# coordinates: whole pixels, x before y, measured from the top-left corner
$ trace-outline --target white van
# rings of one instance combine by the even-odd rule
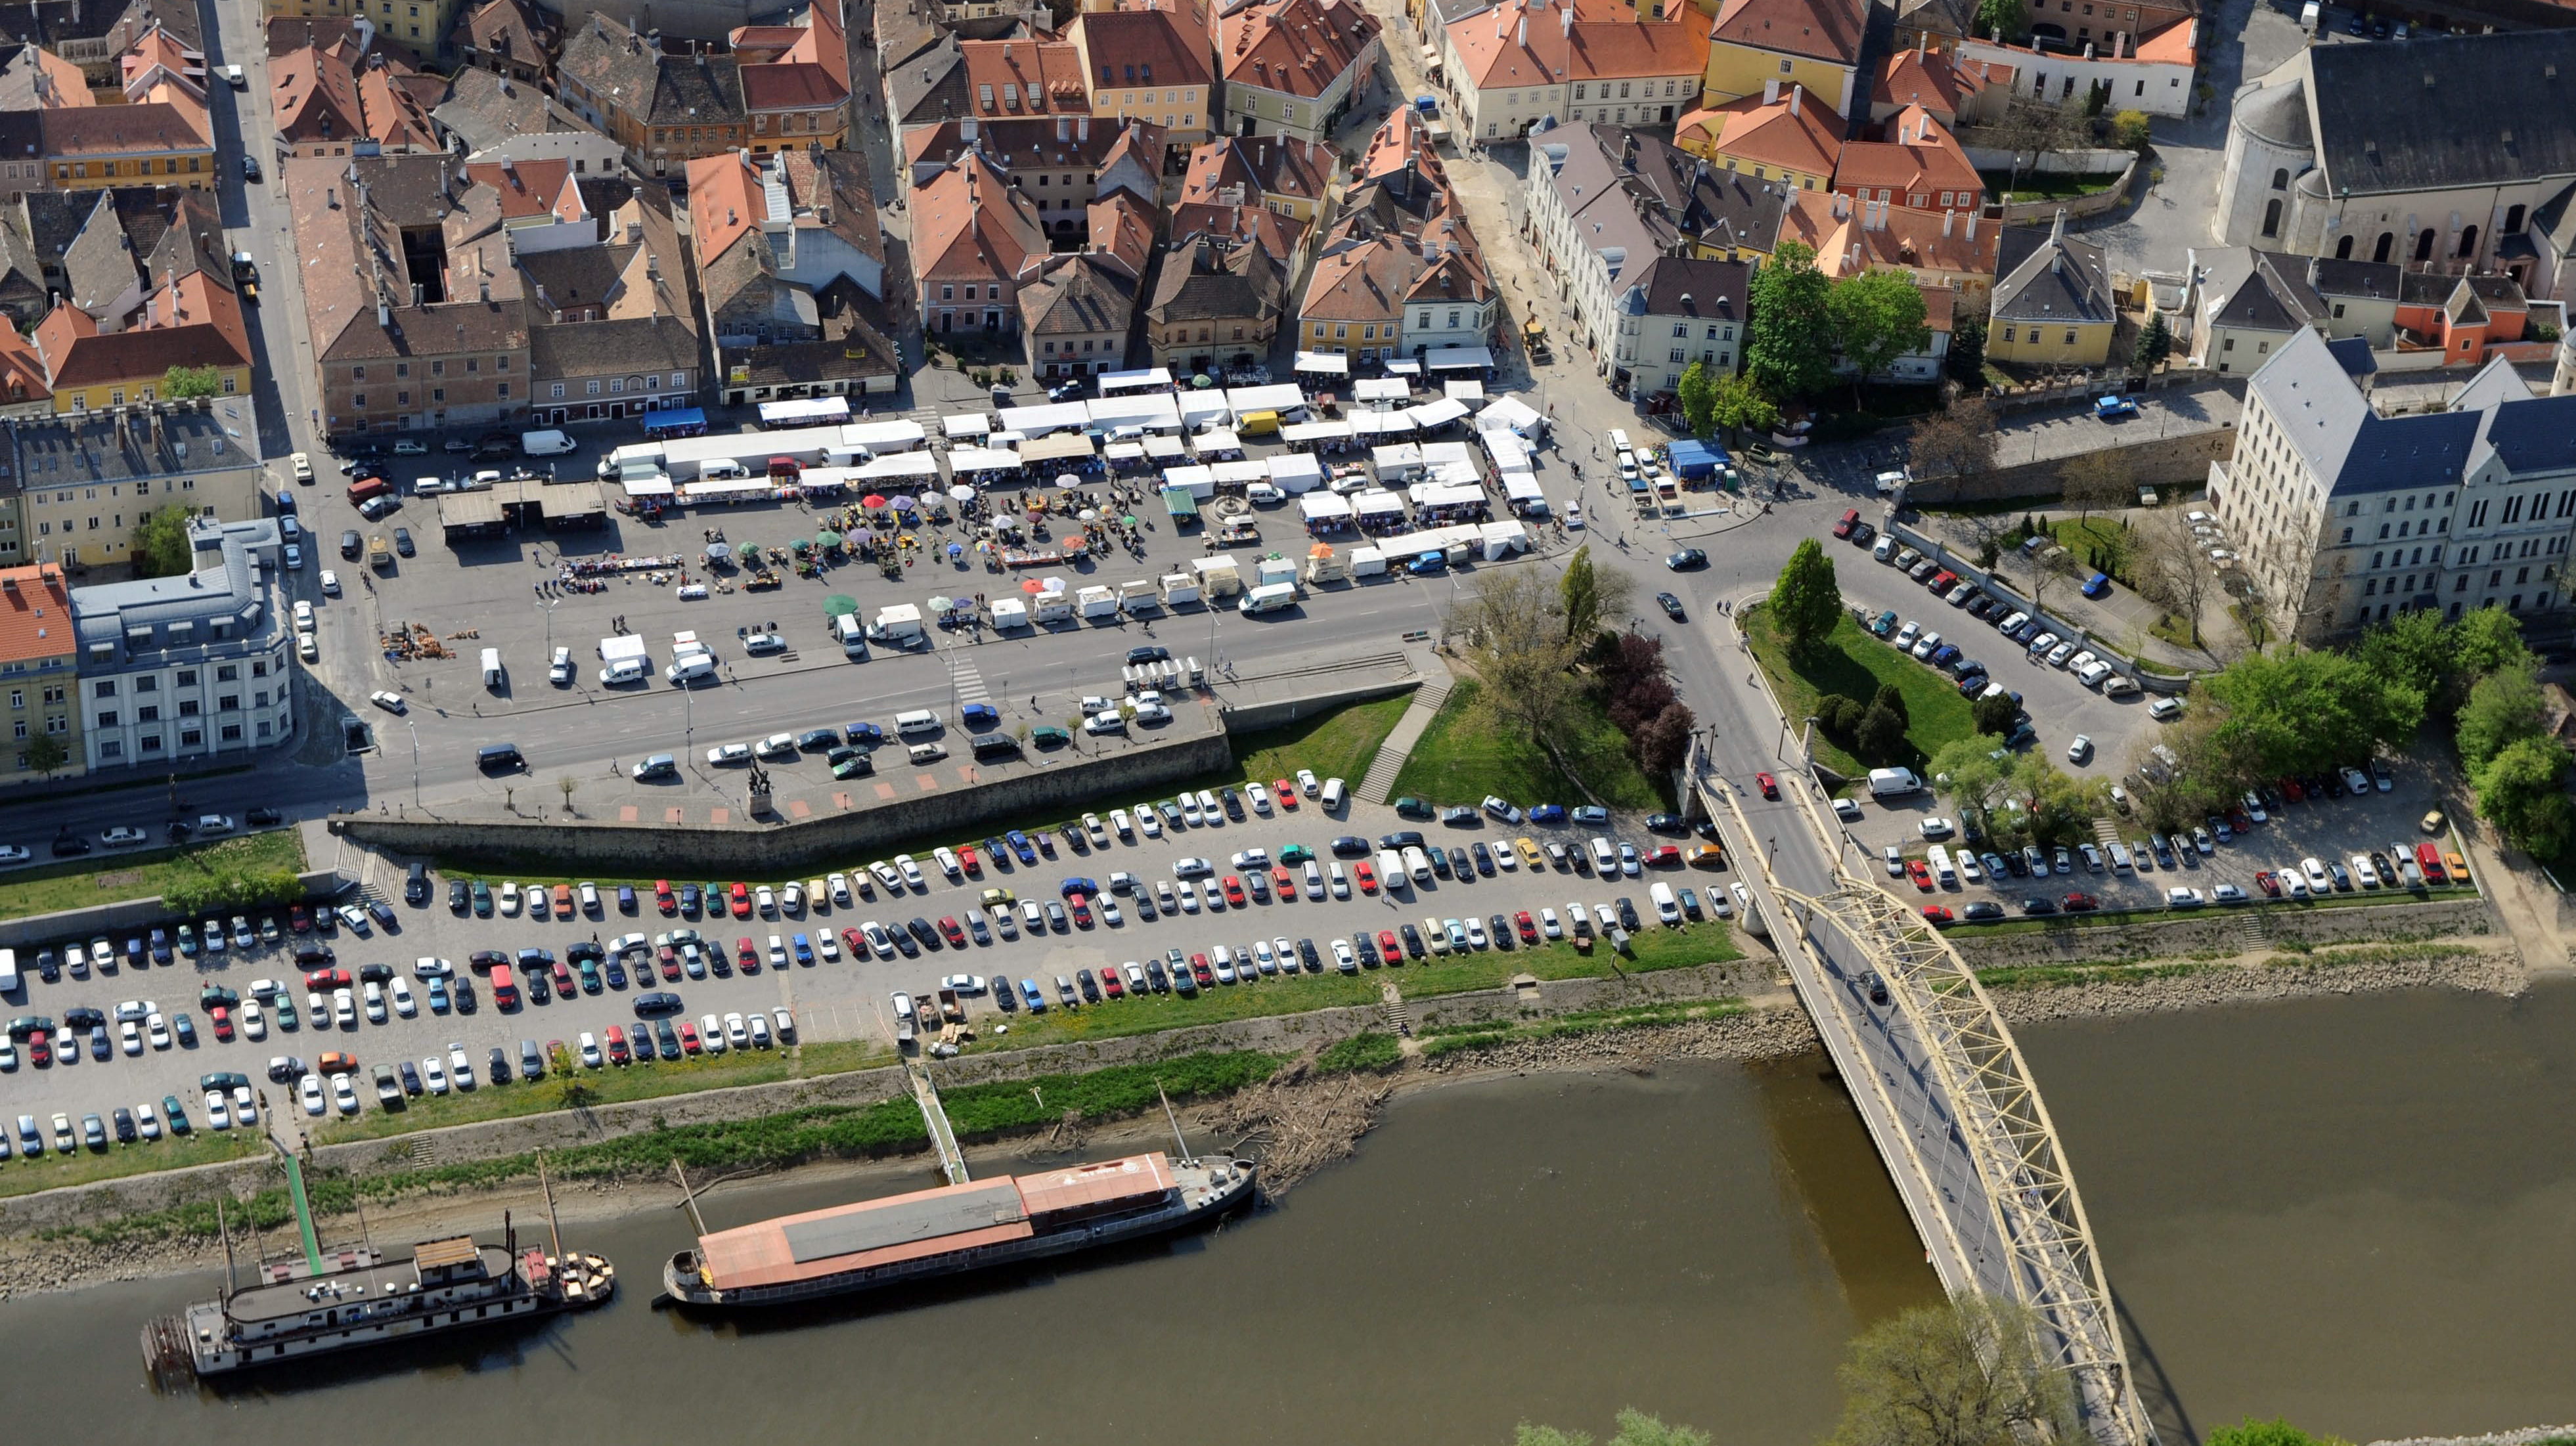
[[[938,714],[930,710],[914,710],[898,714],[895,719],[896,730],[900,736],[910,736],[940,732],[943,726]]]
[[[616,686],[641,682],[646,679],[648,672],[648,662],[643,658],[627,657],[614,660],[600,670],[599,681],[604,686]]]
[[[1945,846],[1937,844],[1930,846],[1927,856],[1930,868],[1942,888],[1954,888],[1958,886],[1958,878],[1949,852]]]
[[[1681,912],[1674,889],[1666,882],[1658,881],[1651,885],[1649,893],[1660,922],[1667,926],[1678,926],[1681,921]]]
[[[1434,878],[1434,872],[1423,849],[1418,846],[1408,846],[1402,851],[1406,869],[1417,883],[1428,883]]]
[[[503,685],[504,671],[499,650],[493,647],[486,647],[481,650],[480,658],[483,682],[487,689],[496,691]]]
[[[723,480],[744,478],[749,475],[747,466],[740,459],[727,458],[709,459],[701,465],[699,476],[701,480]]]
[[[866,655],[866,642],[863,622],[854,614],[842,614],[834,620],[835,636],[846,653],[854,660],[864,659]]]
[[[1408,877],[1402,861],[1394,850],[1381,850],[1376,854],[1375,865],[1383,886],[1391,890],[1405,885]]]
[[[716,664],[712,655],[702,651],[681,654],[665,670],[666,677],[673,685],[686,686],[715,676]]]
[[[1342,779],[1335,777],[1326,781],[1319,797],[1319,803],[1322,809],[1328,813],[1340,813],[1345,801],[1345,786]]]
[[[576,444],[564,431],[553,429],[527,431],[521,435],[521,451],[529,456],[558,455],[576,450]]]
[[[21,989],[23,981],[12,949],[0,948],[0,994],[15,994]]]

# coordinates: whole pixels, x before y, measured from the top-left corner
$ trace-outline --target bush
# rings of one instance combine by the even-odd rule
[[[1313,1068],[1316,1074],[1383,1072],[1396,1066],[1401,1057],[1401,1046],[1397,1036],[1377,1031],[1363,1031],[1328,1047],[1317,1056]]]

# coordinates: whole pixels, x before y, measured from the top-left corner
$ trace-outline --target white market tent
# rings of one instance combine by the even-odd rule
[[[1354,393],[1356,400],[1362,403],[1405,402],[1409,396],[1409,384],[1400,378],[1385,377],[1381,378],[1363,378],[1354,383]]]
[[[668,498],[674,495],[674,485],[668,475],[657,472],[630,478],[622,483],[629,500],[659,498]]]
[[[679,487],[680,494],[689,501],[743,500],[748,498],[773,495],[777,488],[767,477],[690,482]]]
[[[927,452],[903,452],[877,458],[846,471],[846,480],[872,480],[908,477],[931,477],[937,475],[937,459]]]
[[[1403,500],[1397,493],[1380,489],[1361,492],[1350,500],[1357,515],[1364,519],[1403,518],[1405,511]]]
[[[1424,464],[1422,448],[1417,444],[1410,442],[1373,447],[1371,455],[1372,464],[1381,479],[1398,480],[1421,469]]]
[[[949,438],[980,437],[990,432],[992,426],[991,418],[981,413],[946,416],[942,420],[943,434]]]
[[[1190,450],[1203,455],[1223,451],[1241,451],[1242,444],[1238,434],[1230,428],[1216,427],[1201,433],[1189,443]]]
[[[1444,382],[1444,393],[1447,398],[1474,406],[1481,405],[1485,397],[1484,384],[1478,379],[1454,379]]]
[[[1427,429],[1441,426],[1464,419],[1470,414],[1466,404],[1454,399],[1443,397],[1412,408],[1408,414],[1418,426]]]
[[[960,448],[949,452],[949,461],[952,471],[959,474],[1005,470],[1021,466],[1020,454],[1004,449],[974,448]]]
[[[1522,472],[1504,474],[1501,481],[1506,500],[1516,503],[1545,502],[1545,497],[1533,474]]]
[[[1422,372],[1422,363],[1416,359],[1390,360],[1384,364],[1387,372],[1394,376],[1419,376]]]
[[[1293,495],[1320,486],[1324,479],[1324,472],[1320,461],[1310,454],[1289,452],[1272,456],[1265,461],[1270,482]]]
[[[1180,427],[1180,416],[1177,398],[1166,392],[1139,392],[1118,396],[1106,396],[1086,402],[1089,425],[1098,428],[1137,426],[1153,430],[1171,430]]]
[[[1487,500],[1482,487],[1435,482],[1417,484],[1410,489],[1415,508],[1451,507],[1476,504]]]
[[[873,454],[905,451],[923,445],[926,439],[926,431],[919,423],[907,420],[849,423],[841,429],[843,446],[865,449]]]
[[[1532,471],[1530,447],[1515,434],[1505,430],[1480,432],[1479,439],[1499,471]]]
[[[1347,356],[1311,351],[1298,351],[1295,356],[1294,371],[1301,373],[1314,373],[1330,375],[1348,375],[1348,360]]]
[[[1177,459],[1185,455],[1185,443],[1180,437],[1158,434],[1149,434],[1142,442],[1143,456],[1159,460]]]
[[[1542,414],[1517,398],[1507,395],[1490,401],[1477,416],[1476,425],[1482,431],[1508,430],[1526,436],[1536,436],[1544,432],[1548,423]]]
[[[1224,393],[1213,390],[1199,390],[1181,394],[1178,398],[1179,414],[1187,426],[1197,428],[1226,420],[1229,416],[1229,406]]]
[[[1004,428],[1032,437],[1059,430],[1084,428],[1091,421],[1088,406],[1080,401],[1004,409],[1000,414],[1000,422]]]
[[[1425,466],[1437,469],[1446,466],[1463,466],[1474,469],[1474,456],[1470,444],[1462,441],[1434,441],[1420,444]]]
[[[1235,424],[1239,427],[1246,416],[1254,412],[1269,411],[1283,414],[1303,410],[1307,404],[1304,389],[1294,384],[1274,384],[1263,386],[1228,389],[1226,399]]]
[[[1101,373],[1096,379],[1099,394],[1103,397],[1125,392],[1169,390],[1175,385],[1171,372],[1166,368]]]
[[[1310,526],[1320,523],[1340,523],[1353,517],[1353,506],[1347,499],[1327,491],[1314,491],[1302,498],[1299,504],[1303,518]]]
[[[1349,419],[1354,436],[1389,435],[1404,435],[1416,430],[1415,422],[1406,411],[1378,411],[1363,409],[1353,413]]]
[[[1471,369],[1489,369],[1495,365],[1490,349],[1480,346],[1455,346],[1430,350],[1421,359],[1426,370],[1435,373],[1444,370]]]
[[[1259,458],[1216,462],[1210,465],[1209,470],[1215,482],[1220,486],[1241,486],[1257,481],[1267,480],[1269,474],[1267,464]]]
[[[1145,446],[1141,442],[1110,443],[1102,448],[1101,454],[1104,459],[1114,462],[1119,461],[1140,460],[1147,456]]]
[[[1280,434],[1282,441],[1290,445],[1309,444],[1346,440],[1354,434],[1351,422],[1335,419],[1326,419],[1293,424],[1283,427]]]
[[[1163,473],[1163,485],[1166,489],[1181,488],[1188,490],[1196,500],[1205,501],[1214,497],[1215,478],[1211,468],[1203,465],[1167,467]]]

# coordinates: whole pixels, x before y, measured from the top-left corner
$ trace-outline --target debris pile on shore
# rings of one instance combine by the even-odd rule
[[[1288,1063],[1267,1082],[1209,1106],[1203,1124],[1228,1144],[1248,1147],[1260,1161],[1263,1193],[1275,1198],[1316,1170],[1354,1155],[1358,1141],[1375,1125],[1380,1107],[1394,1090],[1390,1078],[1372,1073],[1315,1074],[1308,1058]]]

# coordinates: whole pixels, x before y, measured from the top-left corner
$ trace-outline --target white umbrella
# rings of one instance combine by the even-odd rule
[[[1053,484],[1060,488],[1071,488],[1079,485],[1079,480],[1073,473],[1058,474]]]
[[[977,495],[976,490],[969,486],[960,485],[951,487],[948,494],[952,500],[963,503],[973,501]]]
[[[949,611],[954,605],[953,599],[943,596],[933,596],[929,601],[934,611],[941,612]]]
[[[1086,522],[1097,521],[1101,515],[1096,508],[1084,508],[1079,513],[1078,520]]]

